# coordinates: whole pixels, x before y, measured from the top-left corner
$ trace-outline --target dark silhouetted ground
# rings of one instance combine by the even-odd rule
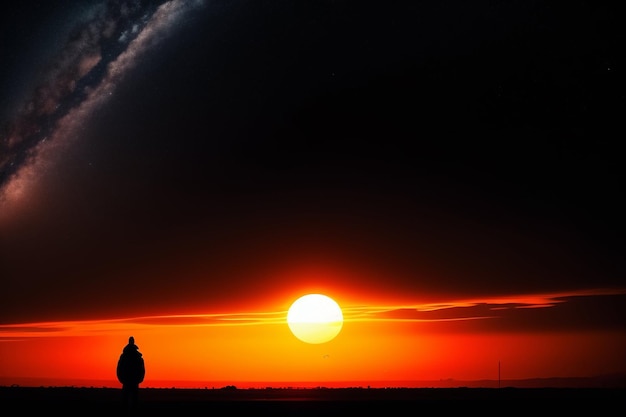
[[[237,415],[306,416],[351,415],[355,413],[377,414],[444,415],[460,412],[479,412],[483,415],[497,415],[504,416],[526,411],[541,415],[545,413],[573,413],[588,412],[594,415],[623,415],[626,410],[626,389],[526,388],[400,388],[377,389],[357,388],[301,389],[161,389],[143,388],[140,393],[140,404],[134,415],[141,416],[179,415],[183,416],[198,415],[207,416],[233,412]],[[44,412],[65,415],[124,415],[128,413],[122,406],[120,389],[108,388],[0,387],[0,401],[6,410],[14,410],[26,415]]]

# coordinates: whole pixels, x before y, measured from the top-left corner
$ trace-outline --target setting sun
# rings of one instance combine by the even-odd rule
[[[343,323],[343,315],[340,307],[334,300],[327,296],[320,294],[308,294],[297,299],[291,306],[288,311],[287,320],[289,326],[293,334],[299,339],[307,343],[318,344],[327,342],[335,338],[341,330]]]

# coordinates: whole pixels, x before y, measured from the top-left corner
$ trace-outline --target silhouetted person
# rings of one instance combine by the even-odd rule
[[[143,357],[141,352],[139,352],[138,347],[134,342],[134,337],[130,336],[128,344],[124,347],[117,364],[117,377],[122,386],[122,392],[123,400],[129,411],[136,408],[138,402],[139,384],[143,382],[145,375],[145,366]]]

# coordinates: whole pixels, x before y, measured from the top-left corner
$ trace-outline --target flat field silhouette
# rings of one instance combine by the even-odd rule
[[[248,415],[291,416],[349,415],[359,413],[381,415],[397,414],[424,415],[429,414],[450,415],[458,413],[479,412],[483,415],[494,415],[505,416],[521,412],[548,413],[590,412],[599,415],[607,414],[622,415],[626,410],[626,389],[622,388],[368,388],[315,388],[293,389],[288,388],[238,389],[233,387],[216,389],[154,388],[141,388],[138,408],[130,415],[121,402],[121,389],[111,388],[39,387],[0,387],[0,400],[6,410],[18,410],[23,414],[46,411],[67,415],[125,415],[148,416],[183,415],[206,415],[228,413]]]

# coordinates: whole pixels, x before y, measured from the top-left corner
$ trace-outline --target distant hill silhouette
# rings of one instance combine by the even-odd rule
[[[458,380],[450,379],[434,381],[415,381],[421,386],[428,386],[436,388],[451,388],[460,387],[483,388],[513,387],[518,388],[626,388],[626,373],[616,373],[591,377],[558,377],[542,378],[520,379],[484,380]]]

